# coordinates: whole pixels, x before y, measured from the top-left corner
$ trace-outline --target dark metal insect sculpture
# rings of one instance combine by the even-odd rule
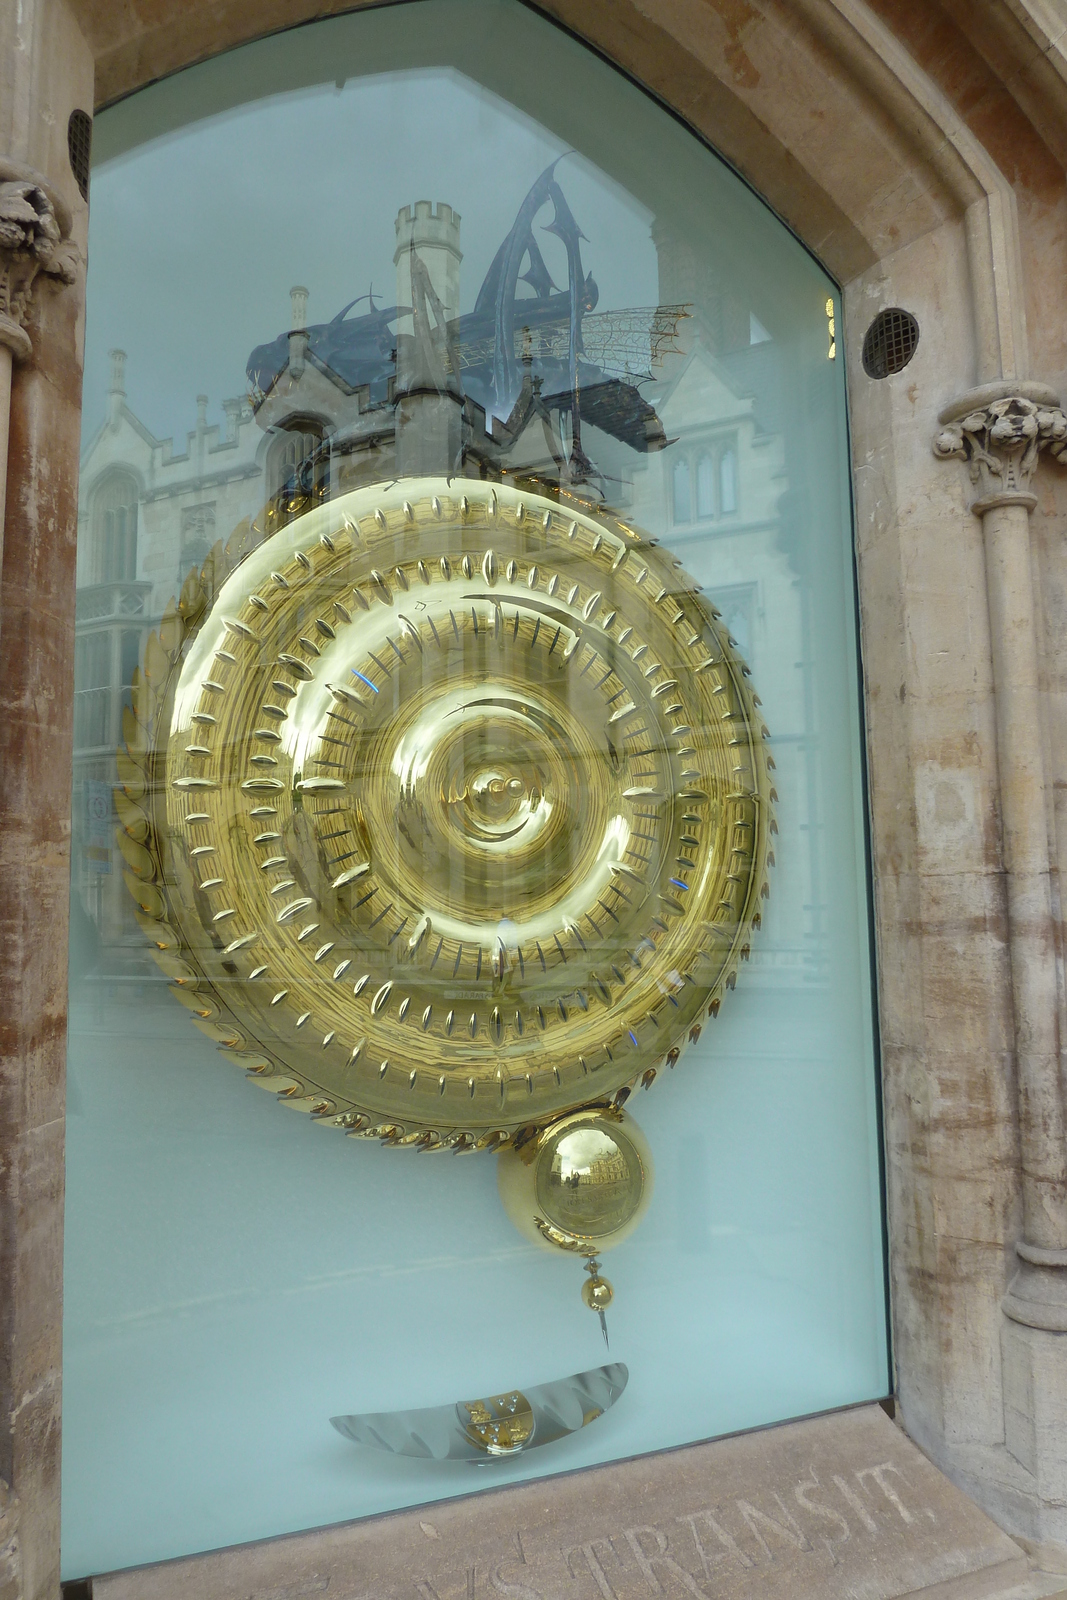
[[[412,306],[375,307],[373,293],[350,302],[330,321],[307,329],[307,359],[340,380],[347,391],[363,390],[368,408],[388,409],[394,402],[397,373],[397,319],[411,316],[419,371],[430,386],[455,398],[464,411],[462,458],[477,477],[506,470],[509,450],[529,425],[540,421],[556,480],[604,492],[605,470],[588,457],[582,440],[582,423],[643,454],[668,443],[661,421],[638,387],[662,354],[671,349],[685,306],[660,306],[598,312],[599,287],[583,265],[580,245],[585,238],[556,177],[557,157],[535,181],[520,206],[514,224],[494,256],[471,312],[449,322],[417,250],[411,250]],[[247,369],[253,404],[259,407],[285,370],[289,359],[289,335],[253,350]],[[555,285],[534,231],[539,214],[550,204],[553,216],[542,228],[562,240],[567,256],[567,287],[561,290]],[[306,502],[317,464],[310,458],[299,465],[290,486],[297,500]],[[352,319],[347,314],[365,298],[370,310]],[[333,444],[325,439],[317,454],[329,453]]]

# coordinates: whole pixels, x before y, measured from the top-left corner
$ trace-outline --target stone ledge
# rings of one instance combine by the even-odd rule
[[[1025,1553],[935,1468],[877,1406],[865,1406],[739,1436],[251,1545],[99,1577],[93,1584],[94,1600],[302,1600],[472,1600],[643,1600],[662,1595],[707,1600],[883,1600],[922,1595],[929,1600],[1029,1600],[1067,1594],[1063,1580],[1031,1574]]]

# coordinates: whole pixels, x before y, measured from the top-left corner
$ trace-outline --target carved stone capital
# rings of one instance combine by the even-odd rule
[[[76,259],[69,238],[71,215],[36,172],[0,157],[0,345],[6,346],[18,360],[29,356],[32,346],[24,326],[35,284],[40,273],[66,285],[75,281]]]
[[[933,446],[935,454],[942,459],[958,458],[966,462],[978,494],[971,507],[977,513],[1002,505],[1020,504],[1030,509],[1037,503],[1029,487],[1042,449],[1067,465],[1067,418],[1054,391],[1038,383],[1005,382],[983,386],[961,397],[940,414],[941,427]]]
[[[22,1594],[21,1584],[22,1572],[18,1534],[19,1524],[19,1501],[5,1480],[0,1477],[0,1595],[6,1595],[9,1591],[16,1595]]]

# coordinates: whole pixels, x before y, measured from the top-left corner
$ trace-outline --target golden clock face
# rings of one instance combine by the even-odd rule
[[[758,703],[728,633],[671,556],[620,520],[516,489],[466,480],[423,479],[370,487],[318,507],[247,551],[213,594],[208,572],[192,576],[147,658],[120,770],[129,879],[163,967],[203,1028],[268,1086],[344,1130],[419,1145],[494,1149],[581,1106],[621,1104],[634,1084],[649,1084],[714,1012],[746,949],[765,885],[772,795]]]

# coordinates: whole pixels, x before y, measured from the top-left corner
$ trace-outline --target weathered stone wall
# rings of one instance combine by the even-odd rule
[[[106,1577],[94,1585],[94,1600],[245,1600],[245,1596],[360,1595],[370,1587],[381,1600],[461,1600],[472,1593],[515,1600],[640,1600],[662,1595],[721,1600],[833,1600],[906,1594],[958,1600],[1065,1600],[1063,1585],[1030,1578],[1025,1557],[872,1406],[638,1460],[588,1471],[577,1494],[570,1476],[535,1482],[335,1528]]]
[[[1063,1116],[1063,924],[1060,862],[1067,845],[1067,592],[1060,530],[1067,505],[1067,473],[1044,453],[1010,504],[975,512],[967,461],[934,458],[939,415],[977,384],[1037,382],[1067,394],[1067,24],[1047,0],[545,0],[542,7],[643,82],[732,160],[843,283],[852,417],[858,562],[870,764],[897,1385],[904,1425],[929,1453],[1009,1528],[1067,1566],[1067,1334],[1033,1304],[1057,1305],[1067,1261],[1055,1222],[1064,1198],[1055,1166]],[[0,1594],[54,1595],[56,1567],[63,1009],[80,282],[69,288],[39,287],[28,324],[34,352],[15,372],[0,624],[0,848],[4,864],[0,968],[0,1472],[19,1501],[21,1579],[4,1575],[5,1495],[0,1493]],[[86,215],[66,161],[69,109],[89,103],[94,62],[98,105],[245,39],[351,5],[331,0],[24,0],[0,13],[0,155],[38,167],[70,207],[78,241]],[[923,328],[916,360],[896,378],[870,381],[858,361],[864,330],[880,307],[908,307]]]

